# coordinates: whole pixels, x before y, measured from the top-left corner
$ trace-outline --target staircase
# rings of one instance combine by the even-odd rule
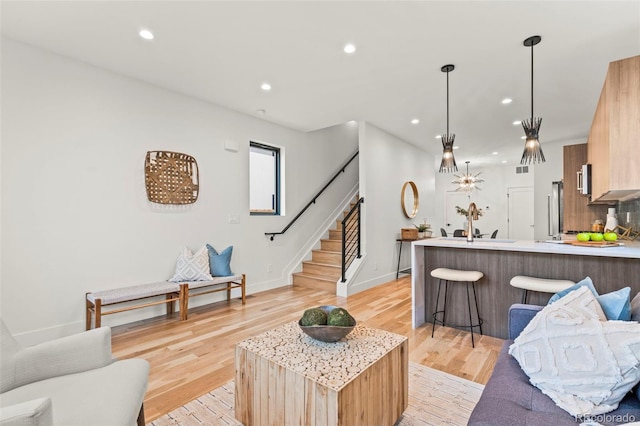
[[[337,220],[335,228],[329,230],[329,239],[321,239],[321,248],[312,250],[312,256],[311,261],[302,261],[302,272],[293,273],[293,285],[296,286],[326,291],[332,294],[336,295],[336,282],[341,278],[342,256],[342,218]],[[351,217],[349,223],[358,219]],[[351,208],[356,204],[352,202],[349,207]],[[343,212],[343,217],[349,212]]]

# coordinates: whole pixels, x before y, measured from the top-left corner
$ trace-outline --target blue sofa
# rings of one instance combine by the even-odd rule
[[[491,377],[486,386],[478,403],[471,414],[468,424],[476,426],[487,425],[497,426],[502,425],[516,426],[521,425],[531,426],[536,425],[570,425],[574,426],[582,422],[560,408],[547,396],[534,386],[530,384],[528,376],[523,372],[518,363],[508,352],[509,347],[529,322],[543,307],[534,305],[516,304],[509,309],[509,334],[510,340],[505,341]],[[614,425],[640,421],[640,401],[633,393],[629,393],[621,402],[618,408],[611,412],[600,416],[596,416],[593,420],[603,425]]]

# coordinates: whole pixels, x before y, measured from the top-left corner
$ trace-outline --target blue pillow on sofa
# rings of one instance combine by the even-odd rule
[[[208,243],[206,246],[208,250],[210,271],[212,276],[230,276],[234,273],[231,271],[230,264],[233,248],[233,246],[230,246],[219,253],[210,245]]]
[[[615,320],[630,321],[631,317],[630,295],[631,287],[626,287],[616,291],[602,295],[596,297],[606,315],[609,320]]]
[[[616,291],[602,295],[598,294],[590,277],[587,277],[575,285],[553,295],[549,301],[549,305],[567,294],[583,286],[588,288],[596,297],[604,312],[608,320],[618,320],[629,321],[631,318],[630,287],[626,287]]]

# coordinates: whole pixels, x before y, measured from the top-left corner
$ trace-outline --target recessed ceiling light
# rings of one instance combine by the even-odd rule
[[[154,39],[154,35],[153,34],[150,30],[144,29],[143,29],[139,31],[139,36],[146,40],[150,40]]]
[[[266,110],[264,109],[260,109],[256,110],[256,112],[258,115],[264,116],[266,114]]]
[[[419,124],[420,120],[416,118],[415,118],[411,120],[411,124]]]
[[[502,160],[501,163],[507,163],[507,160]]]
[[[505,98],[500,102],[503,104],[510,104],[512,101],[512,99],[510,98]]]
[[[459,149],[459,146],[453,146],[454,151],[455,149]]]
[[[266,83],[262,83],[261,88],[264,91],[269,91],[271,90],[271,86],[270,84],[265,82]]]
[[[520,125],[521,123],[521,121],[519,120],[514,121],[512,124],[515,125]]]
[[[439,134],[434,137],[437,139],[441,139],[442,137],[443,136]]]
[[[356,50],[356,46],[350,43],[344,46],[344,52],[350,54],[354,53]]]
[[[526,136],[521,136],[521,139],[524,139],[522,140],[526,139]]]
[[[499,152],[496,151],[492,152],[492,155],[498,155],[498,153]]]

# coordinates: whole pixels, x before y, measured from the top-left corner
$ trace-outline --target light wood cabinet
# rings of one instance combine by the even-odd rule
[[[592,171],[591,176],[592,180],[591,191],[593,200],[597,199],[609,191],[610,179],[610,161],[608,124],[606,102],[606,83],[602,90],[589,134],[587,146],[587,162],[592,165]]]
[[[567,145],[563,147],[563,191],[564,195],[563,200],[563,228],[564,232],[571,231],[590,231],[592,222],[597,219],[605,221],[608,206],[604,205],[589,205],[589,197],[580,193],[577,189],[577,185],[578,181],[576,172],[581,169],[582,165],[587,163],[587,144]],[[592,163],[592,168],[595,167]]]
[[[640,148],[637,143],[640,139],[640,55],[610,63],[605,81],[596,110],[588,138],[587,160],[592,166],[592,202],[612,202],[640,192]]]

